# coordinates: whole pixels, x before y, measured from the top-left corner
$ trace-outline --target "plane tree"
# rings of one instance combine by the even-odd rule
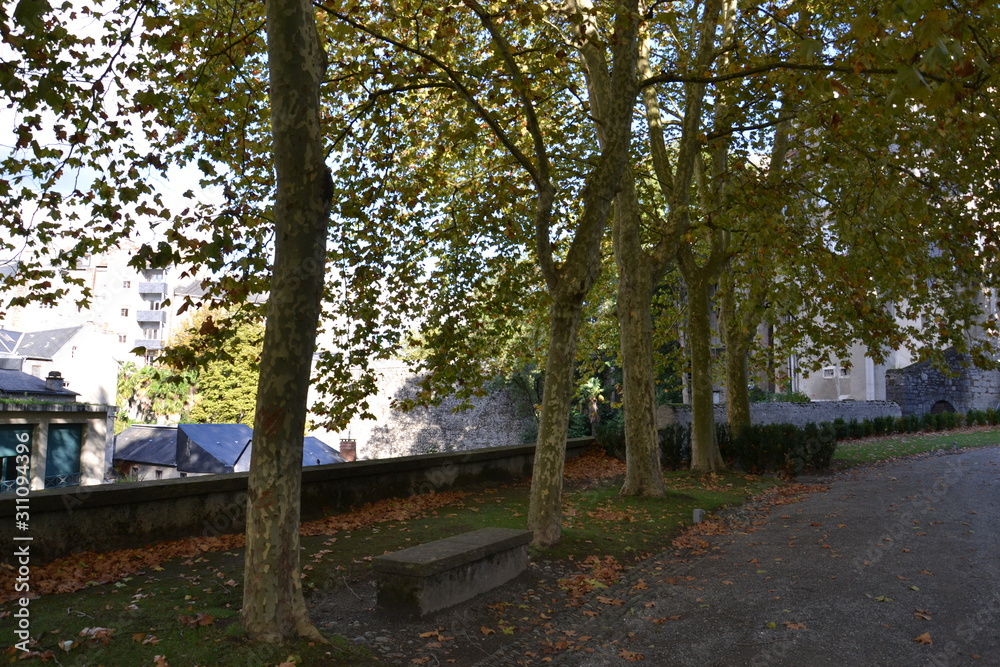
[[[732,389],[746,389],[745,349],[766,309],[776,301],[775,286],[794,293],[802,276],[788,275],[796,269],[819,286],[838,274],[822,270],[836,237],[843,248],[850,243],[859,262],[871,261],[878,247],[858,231],[877,221],[874,208],[861,214],[849,203],[867,195],[888,201],[890,189],[898,201],[916,193],[913,179],[871,179],[871,163],[880,160],[916,174],[927,167],[904,167],[904,155],[888,155],[900,121],[925,115],[914,108],[931,100],[988,91],[993,57],[984,16],[968,22],[959,10],[925,6],[870,12],[849,2],[771,5],[729,2],[653,7],[649,22],[659,19],[667,26],[652,34],[669,37],[650,50],[649,71],[642,84],[648,125],[639,159],[654,186],[640,196],[641,205],[622,205],[621,210],[642,210],[646,217],[631,215],[632,226],[645,225],[619,262],[620,271],[636,267],[636,285],[653,260],[665,261],[660,243],[672,244],[687,287],[689,322],[685,343],[690,347],[693,394],[693,467],[710,470],[721,463],[712,435],[711,366],[708,294],[722,281],[723,324],[732,327],[724,336],[732,345]],[[912,272],[908,282],[897,281],[884,291],[830,289],[824,296],[839,303],[858,302],[872,323],[882,306],[914,284]],[[670,205],[685,145],[694,145],[684,208]],[[691,54],[700,37],[710,43],[701,69],[689,68],[677,44],[687,46]],[[899,262],[926,268],[927,246],[910,245]],[[863,324],[855,329],[828,330],[838,346],[857,339]],[[885,204],[880,211],[897,214],[882,221],[884,230],[901,221],[899,211]],[[907,147],[906,154],[923,165],[927,154]],[[701,108],[689,104],[691,91],[701,89]],[[970,144],[968,132],[955,135],[952,142]],[[631,396],[648,396],[650,392],[626,391],[626,413]],[[924,217],[920,219],[942,230],[941,218]],[[939,299],[922,305],[929,311],[944,303]],[[886,327],[874,326],[871,333],[885,333]],[[739,285],[732,277],[751,278]],[[623,346],[628,335],[623,321]]]

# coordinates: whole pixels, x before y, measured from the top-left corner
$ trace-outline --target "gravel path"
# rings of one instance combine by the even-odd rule
[[[729,528],[724,534],[708,535],[694,552],[670,552],[648,559],[612,588],[592,593],[581,607],[569,609],[555,582],[573,573],[553,563],[534,563],[525,574],[493,592],[420,621],[402,622],[386,618],[374,610],[374,585],[358,581],[315,603],[312,616],[325,628],[371,646],[382,664],[477,665],[481,667],[546,664],[592,666],[645,664],[659,666],[775,666],[1000,665],[1000,447],[913,457],[799,481],[824,486],[793,503],[746,505],[721,517]],[[498,631],[509,622],[511,635]]]

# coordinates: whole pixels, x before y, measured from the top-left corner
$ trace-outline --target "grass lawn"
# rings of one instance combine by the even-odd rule
[[[857,463],[867,463],[886,460],[896,457],[957,448],[992,446],[1000,445],[1000,428],[993,426],[932,433],[902,434],[874,439],[870,439],[842,442],[838,444],[834,457],[834,466],[841,467]]]
[[[79,555],[31,568],[32,588],[42,595],[29,603],[33,657],[16,650],[10,584],[0,589],[0,617],[3,621],[5,656],[11,662],[23,659],[78,666],[227,666],[355,665],[378,664],[366,648],[333,636],[328,646],[301,641],[275,647],[248,642],[238,620],[242,597],[243,551],[239,536],[218,540],[195,539],[150,545],[141,550]],[[691,520],[693,508],[712,510],[739,503],[782,483],[779,479],[734,473],[703,475],[674,471],[664,473],[669,493],[663,499],[617,497],[624,469],[621,463],[592,452],[567,466],[563,539],[554,548],[532,554],[532,559],[580,563],[598,558],[626,566],[668,549]],[[529,486],[520,484],[383,501],[302,526],[303,584],[309,596],[323,596],[323,592],[367,576],[373,556],[487,526],[525,527]],[[970,431],[844,443],[837,449],[837,463],[864,462],[944,448],[1000,444],[1000,429]],[[1,578],[13,581],[13,574],[6,568]]]
[[[232,539],[220,543],[195,540],[156,544],[140,551],[105,554],[83,554],[32,569],[32,587],[73,592],[44,594],[30,602],[32,647],[36,659],[58,660],[61,665],[153,666],[359,665],[376,663],[366,648],[333,638],[330,646],[298,642],[279,647],[248,643],[239,621],[242,592],[243,549]],[[584,561],[587,557],[613,558],[624,566],[666,548],[690,521],[695,507],[710,510],[737,503],[774,485],[777,480],[733,473],[704,476],[681,472],[666,472],[669,494],[661,499],[618,499],[617,494],[623,469],[620,463],[604,457],[592,457],[568,467],[563,538],[556,548],[532,554],[533,558]],[[302,526],[303,583],[308,597],[367,575],[373,556],[485,526],[525,527],[529,486],[522,484],[385,501]],[[5,627],[13,628],[14,603],[0,605]],[[6,633],[7,657],[12,661],[19,657],[12,630]]]

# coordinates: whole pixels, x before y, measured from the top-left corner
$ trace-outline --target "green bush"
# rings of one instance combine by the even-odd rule
[[[758,474],[767,472],[782,471],[792,475],[797,475],[807,468],[818,469],[829,467],[836,445],[833,430],[828,424],[818,428],[815,424],[809,424],[803,429],[790,424],[768,424],[745,427],[736,435],[731,434],[724,446],[720,441],[720,448],[724,458],[733,462],[747,472]]]
[[[624,421],[624,411],[617,411],[611,418],[597,423],[595,430],[595,438],[598,444],[602,445],[610,456],[624,460],[626,455]],[[589,435],[589,422],[587,435]]]
[[[669,424],[658,431],[658,436],[661,465],[666,469],[676,470],[684,467],[690,462],[691,440],[690,428],[682,424]]]

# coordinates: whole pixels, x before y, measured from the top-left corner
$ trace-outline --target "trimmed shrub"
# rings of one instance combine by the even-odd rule
[[[661,464],[664,468],[674,470],[684,468],[690,463],[691,453],[691,433],[690,428],[681,424],[669,424],[658,431],[658,436]]]

